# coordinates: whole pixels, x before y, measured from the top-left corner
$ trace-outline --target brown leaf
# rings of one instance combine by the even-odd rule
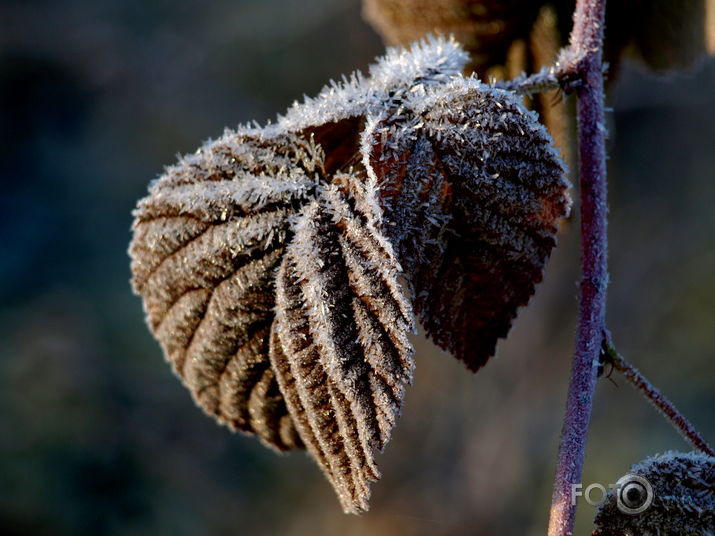
[[[205,146],[196,154],[184,158],[152,186],[149,196],[140,202],[135,212],[134,239],[131,246],[133,287],[143,298],[150,328],[160,342],[170,363],[202,408],[229,427],[258,434],[263,441],[281,450],[302,446],[293,428],[268,360],[268,343],[274,304],[274,275],[290,235],[288,218],[311,196],[316,186],[313,174],[322,163],[322,152],[294,135],[265,140],[258,136],[233,134]]]
[[[568,213],[569,203],[563,165],[551,145],[551,139],[532,113],[527,112],[512,95],[491,89],[475,81],[444,86],[418,101],[412,112],[418,119],[406,122],[385,121],[374,126],[371,161],[377,176],[381,178],[385,212],[396,219],[391,236],[403,265],[410,268],[409,276],[414,286],[416,311],[429,336],[440,346],[462,360],[473,370],[480,368],[494,352],[497,339],[506,335],[519,306],[526,304],[541,278],[545,261],[556,242],[557,221]]]
[[[421,38],[430,33],[451,34],[470,52],[471,58],[468,71],[473,71],[484,77],[492,66],[506,65],[511,46],[518,40],[527,40],[542,2],[533,0],[363,0],[365,18],[370,22],[389,44],[406,44]]]
[[[287,250],[277,278],[276,315],[271,346],[271,360],[291,414],[298,417],[295,422],[301,437],[335,488],[346,512],[366,511],[370,483],[379,477],[372,449],[382,449],[388,440],[398,414],[406,385],[411,382],[412,348],[406,336],[413,330],[412,311],[398,279],[401,270],[388,243],[378,230],[378,210],[356,179],[349,176],[339,176],[335,180],[344,183],[326,188],[317,199],[304,208],[294,228],[295,236]]]

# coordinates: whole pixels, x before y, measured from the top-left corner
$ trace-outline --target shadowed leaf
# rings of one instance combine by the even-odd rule
[[[525,110],[514,97],[472,80],[458,80],[403,103],[415,119],[383,121],[374,126],[371,160],[375,173],[383,182],[382,191],[386,214],[394,215],[394,226],[389,232],[414,287],[416,311],[429,336],[476,371],[494,352],[497,339],[506,335],[519,306],[526,304],[541,276],[545,262],[556,241],[557,221],[568,213],[569,203],[563,165],[551,145],[551,139],[532,113]]]

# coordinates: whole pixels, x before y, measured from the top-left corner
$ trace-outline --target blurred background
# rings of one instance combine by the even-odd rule
[[[416,377],[390,444],[379,460],[384,479],[374,486],[370,512],[360,517],[343,515],[329,485],[304,452],[279,457],[252,438],[223,429],[203,415],[171,372],[145,326],[140,300],[130,292],[128,248],[132,208],[164,165],[239,122],[269,120],[303,94],[313,95],[331,78],[365,67],[384,49],[379,36],[362,20],[359,0],[248,1],[4,0],[0,2],[0,533],[7,535],[234,535],[389,535],[544,534],[575,328],[578,263],[577,221],[568,222],[535,298],[520,314],[509,339],[500,343],[497,357],[477,376],[418,336]],[[715,436],[715,64],[711,60],[678,77],[656,78],[625,61],[610,96],[610,265],[609,324],[621,352],[637,365],[690,417],[712,443]],[[670,449],[690,450],[652,408],[615,374],[599,381],[583,483],[612,483],[640,458]],[[594,508],[581,503],[577,534],[590,533]]]

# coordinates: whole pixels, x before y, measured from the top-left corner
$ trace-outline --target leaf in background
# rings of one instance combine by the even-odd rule
[[[364,16],[383,37],[387,43],[403,45],[421,38],[430,33],[452,34],[470,54],[471,60],[467,67],[468,72],[477,72],[481,78],[487,76],[493,66],[505,66],[508,62],[511,47],[518,40],[527,40],[542,2],[534,0],[363,0]]]
[[[548,18],[555,17],[549,37],[556,36],[562,46],[567,45],[576,0],[363,0],[364,16],[389,44],[406,44],[430,33],[454,35],[470,54],[471,60],[467,68],[481,76],[514,77],[522,70],[533,72],[555,60],[558,46],[550,59],[544,57],[534,36],[544,36],[541,18],[548,11]],[[688,68],[704,55],[715,53],[715,0],[690,0],[683,2],[668,0],[622,0],[607,4],[605,58],[609,65],[610,79],[614,79],[618,64],[623,56],[636,57],[652,70],[660,72]]]
[[[691,67],[704,56],[713,52],[707,48],[708,35],[715,31],[708,19],[707,10],[711,11],[715,6],[712,0],[690,0],[682,2],[674,2],[670,0],[630,0],[626,2],[612,2],[607,10],[606,32],[607,58],[612,64],[617,64],[619,58],[628,56],[636,58],[653,71],[662,73]]]

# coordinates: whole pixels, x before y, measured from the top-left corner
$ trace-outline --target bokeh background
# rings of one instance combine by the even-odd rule
[[[532,535],[544,534],[575,326],[578,261],[577,221],[568,222],[535,298],[521,313],[508,340],[500,344],[497,357],[477,376],[418,336],[416,379],[391,442],[379,460],[384,477],[374,488],[371,511],[360,517],[343,515],[329,485],[304,453],[278,456],[249,437],[231,433],[203,415],[170,371],[143,322],[140,300],[130,292],[128,249],[132,207],[164,165],[239,122],[270,119],[299,97],[316,93],[328,79],[365,66],[384,49],[378,37],[362,19],[358,0],[249,1],[1,0],[0,5],[0,533],[7,535],[331,535]],[[715,432],[715,62],[706,62],[680,77],[654,78],[626,62],[611,94],[610,187],[611,282],[608,319],[619,348],[680,406],[713,442]],[[613,483],[632,463],[660,451],[689,448],[649,406],[616,375],[599,383],[583,482]],[[577,533],[589,533],[594,507],[581,503]]]

